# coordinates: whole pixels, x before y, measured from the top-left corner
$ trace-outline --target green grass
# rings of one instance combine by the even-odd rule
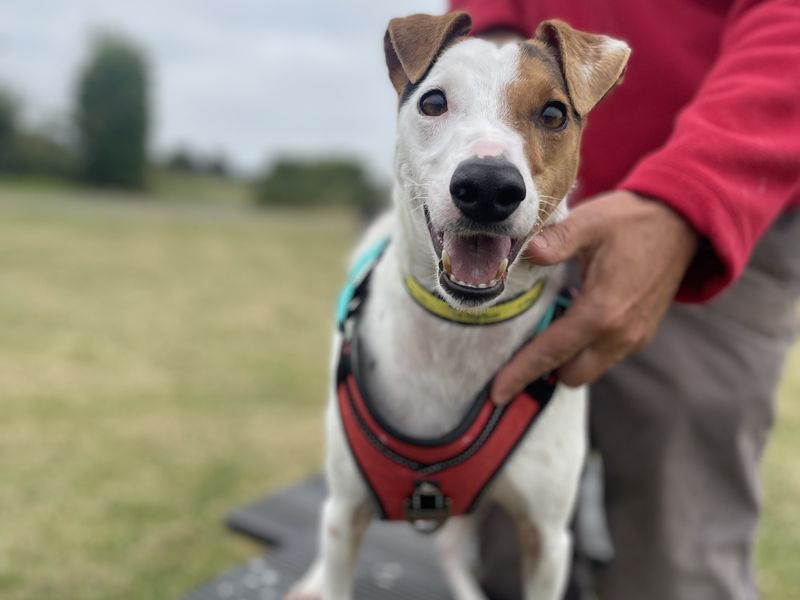
[[[149,169],[144,190],[131,192],[116,190],[99,191],[89,187],[79,181],[60,179],[54,177],[0,173],[0,189],[17,194],[21,192],[41,192],[45,194],[40,200],[48,198],[52,200],[55,194],[66,193],[81,198],[143,200],[147,201],[164,200],[174,203],[191,203],[192,205],[247,206],[255,196],[253,185],[236,179],[201,173],[181,173],[168,169],[154,166]]]
[[[766,453],[764,478],[765,490],[765,510],[761,530],[761,541],[758,554],[759,577],[765,600],[795,600],[800,594],[800,570],[798,566],[800,559],[800,470],[797,465],[800,458],[800,346],[796,346],[787,363],[779,396],[778,416],[775,433]]]
[[[181,174],[165,169],[153,168],[149,180],[152,191],[158,196],[165,198],[171,201],[187,201],[194,204],[201,203],[207,203],[244,206],[254,198],[255,192],[252,185],[244,185],[231,180],[208,174]]]
[[[144,201],[138,196],[45,185],[0,185],[0,558],[0,598],[7,600],[73,599],[166,600],[174,598],[260,549],[224,532],[220,522],[227,510],[316,470],[321,460],[321,409],[324,404],[333,301],[344,270],[344,258],[357,232],[355,221],[340,213],[291,214],[249,210],[243,202],[247,191],[216,181],[205,187],[196,181],[159,183],[181,202]],[[768,600],[790,600],[800,588],[800,473],[795,466],[800,452],[800,353],[794,353],[781,394],[782,414],[766,460],[767,506],[759,557],[760,575]]]
[[[5,600],[76,599],[172,599],[257,550],[222,531],[221,520],[228,509],[316,470],[320,464],[321,412],[325,396],[333,303],[356,226],[343,214],[298,215],[216,207],[195,207],[136,202],[93,194],[0,188],[0,491],[0,597]]]

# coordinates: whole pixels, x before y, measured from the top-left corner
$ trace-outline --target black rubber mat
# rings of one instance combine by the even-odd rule
[[[262,557],[257,558],[198,588],[183,600],[279,600],[303,573],[316,555],[319,511],[325,492],[323,480],[318,477],[235,511],[226,520],[231,529],[265,543],[271,549]],[[356,600],[447,600],[451,599],[438,566],[431,537],[415,532],[408,524],[376,522],[369,527],[362,547],[356,575],[355,596]]]

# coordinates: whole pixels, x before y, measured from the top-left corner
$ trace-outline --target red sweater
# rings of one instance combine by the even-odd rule
[[[583,145],[579,195],[585,197],[618,187],[662,200],[685,217],[706,240],[679,293],[678,300],[702,302],[722,290],[741,273],[757,240],[781,212],[800,208],[800,0],[672,0],[666,1],[612,0],[451,0],[451,9],[471,12],[476,34],[495,27],[510,27],[530,36],[541,20],[558,16],[577,28],[625,39],[633,50],[624,83],[595,109],[589,117]]]

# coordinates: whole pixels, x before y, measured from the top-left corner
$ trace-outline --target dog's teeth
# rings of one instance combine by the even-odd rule
[[[508,258],[504,258],[502,262],[500,264],[496,275],[495,278],[497,280],[503,277],[507,268],[508,264]]]
[[[471,283],[458,279],[452,275],[452,273],[448,272],[447,275],[450,280],[454,283],[464,287],[475,289],[485,289],[494,287],[499,284],[500,280],[498,277],[488,282],[481,283],[475,284],[476,283]]]
[[[452,269],[451,260],[449,255],[446,250],[443,250],[441,257],[442,262],[445,272],[452,275]]]

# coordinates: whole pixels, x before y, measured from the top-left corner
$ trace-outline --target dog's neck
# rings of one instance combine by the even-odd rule
[[[469,326],[446,321],[425,311],[410,296],[403,282],[405,276],[411,275],[430,290],[435,290],[436,266],[431,256],[427,230],[421,230],[397,208],[391,226],[392,241],[373,274],[370,295],[362,313],[357,332],[362,348],[362,385],[385,420],[401,432],[420,437],[440,436],[453,429],[460,421],[479,392],[531,333],[555,298],[562,284],[561,269],[551,269],[546,273],[548,280],[539,299],[530,309],[511,320],[488,326]],[[546,272],[523,262],[510,272],[506,298],[530,288]]]

